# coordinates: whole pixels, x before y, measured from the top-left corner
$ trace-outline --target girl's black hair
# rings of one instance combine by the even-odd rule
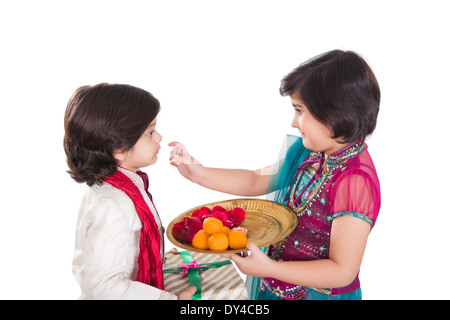
[[[74,180],[81,183],[85,182],[90,186],[95,183],[102,184],[103,178],[113,174],[117,169],[117,162],[114,156],[116,151],[127,151],[132,148],[159,112],[160,108],[160,103],[152,94],[142,89],[127,85],[102,83],[94,86],[83,86],[77,89],[70,99],[66,108],[64,120],[65,131],[64,140],[64,148],[67,158],[68,172]]]
[[[334,138],[341,143],[346,143],[365,138],[375,130],[380,101],[380,90],[375,75],[365,60],[356,53],[351,51],[333,50],[317,56],[300,65],[282,79],[280,89],[281,96],[295,95],[303,101],[308,109],[315,118],[328,127]]]

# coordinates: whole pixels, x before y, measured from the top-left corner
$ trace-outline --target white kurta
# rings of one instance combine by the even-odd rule
[[[178,299],[175,295],[136,281],[138,262],[140,234],[142,224],[131,199],[122,191],[105,182],[101,186],[95,185],[89,187],[82,201],[79,213],[75,244],[75,249],[73,261],[73,272],[81,290],[80,299]],[[137,185],[154,216],[161,235],[161,256],[164,260],[163,243],[164,239],[161,222],[152,203],[145,190],[142,178],[134,172],[120,168],[118,169],[126,175]]]

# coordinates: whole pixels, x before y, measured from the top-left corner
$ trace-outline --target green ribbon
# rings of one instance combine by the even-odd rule
[[[192,296],[193,300],[201,300],[201,293],[202,289],[200,275],[199,270],[222,266],[224,265],[231,264],[231,260],[224,260],[226,261],[215,262],[202,264],[197,267],[190,268],[187,272],[189,280],[190,286],[197,286],[197,292]],[[194,261],[193,257],[191,255],[188,251],[183,251],[179,253],[184,263],[188,264]],[[183,271],[183,267],[176,268],[164,269],[162,273],[180,273]]]

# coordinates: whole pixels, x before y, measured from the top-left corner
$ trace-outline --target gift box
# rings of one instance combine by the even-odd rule
[[[246,288],[245,283],[240,276],[235,267],[231,262],[216,254],[209,254],[197,252],[182,251],[177,253],[172,252],[166,255],[166,261],[164,265],[164,281],[165,291],[178,294],[192,285],[197,286],[199,289],[192,299],[203,300],[246,300]]]

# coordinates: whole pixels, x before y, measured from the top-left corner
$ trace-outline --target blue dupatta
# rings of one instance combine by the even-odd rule
[[[303,163],[310,153],[311,150],[305,148],[302,141],[302,138],[294,135],[287,135],[285,139],[277,160],[272,167],[271,178],[270,176],[266,199],[280,203],[285,204],[284,198],[290,187],[292,180],[296,173],[298,166]],[[246,282],[249,300],[258,300],[258,295],[260,279],[259,277],[247,276]],[[261,248],[265,252],[268,248]]]

